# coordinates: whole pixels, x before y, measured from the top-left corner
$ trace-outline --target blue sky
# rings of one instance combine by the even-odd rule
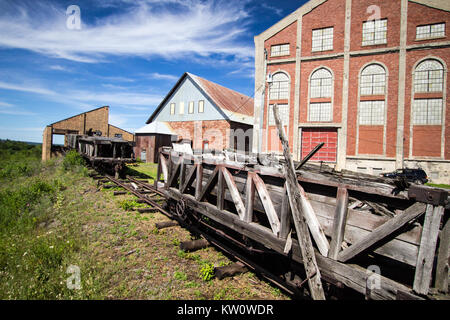
[[[204,1],[196,0],[144,0],[36,1],[0,0],[0,124],[0,138],[26,141],[41,142],[43,129],[46,125],[79,113],[105,105],[110,105],[110,123],[132,132],[142,126],[162,99],[184,72],[190,72],[250,96],[254,90],[254,37],[302,5],[306,1],[284,0],[253,1],[249,0]],[[80,7],[81,30],[68,29],[66,10],[71,4]]]

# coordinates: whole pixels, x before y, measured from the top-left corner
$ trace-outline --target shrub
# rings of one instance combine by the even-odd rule
[[[200,277],[201,277],[203,281],[210,281],[214,276],[214,265],[209,263],[204,263],[200,269]]]
[[[63,162],[62,161],[62,166],[65,171],[71,170],[77,167],[84,166],[85,162],[83,158],[78,154],[76,150],[70,150],[65,156]]]

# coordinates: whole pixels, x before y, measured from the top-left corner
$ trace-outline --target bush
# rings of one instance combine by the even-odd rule
[[[210,281],[214,276],[214,265],[209,263],[204,263],[200,270],[200,277],[201,277],[203,281]]]
[[[65,156],[63,161],[62,164],[63,169],[66,171],[74,169],[75,167],[84,166],[85,162],[83,158],[78,154],[76,150],[70,150]]]

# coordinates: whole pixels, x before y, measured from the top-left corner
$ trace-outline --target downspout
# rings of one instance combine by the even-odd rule
[[[259,130],[258,149],[258,153],[262,153],[262,149],[263,129],[264,114],[265,104],[265,95],[266,85],[265,85],[267,69],[267,56],[268,54],[266,48],[264,48],[264,74],[262,88],[261,98],[262,104],[260,112],[260,126]]]

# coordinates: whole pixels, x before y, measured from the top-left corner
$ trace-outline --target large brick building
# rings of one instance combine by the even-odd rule
[[[178,139],[191,140],[193,150],[216,149],[214,150],[232,149],[244,151],[250,151],[252,145],[253,99],[249,97],[200,77],[186,72],[181,77],[149,118],[146,123],[163,122],[176,134]]]
[[[450,111],[449,107],[450,25],[450,2],[446,0],[311,0],[267,30],[255,37],[255,95],[253,152],[281,152],[270,105],[278,104],[288,135],[293,155],[297,160],[305,155],[318,143],[324,141],[325,145],[313,160],[326,162],[338,170],[345,169],[375,174],[404,167],[423,167],[433,182],[450,183]]]

